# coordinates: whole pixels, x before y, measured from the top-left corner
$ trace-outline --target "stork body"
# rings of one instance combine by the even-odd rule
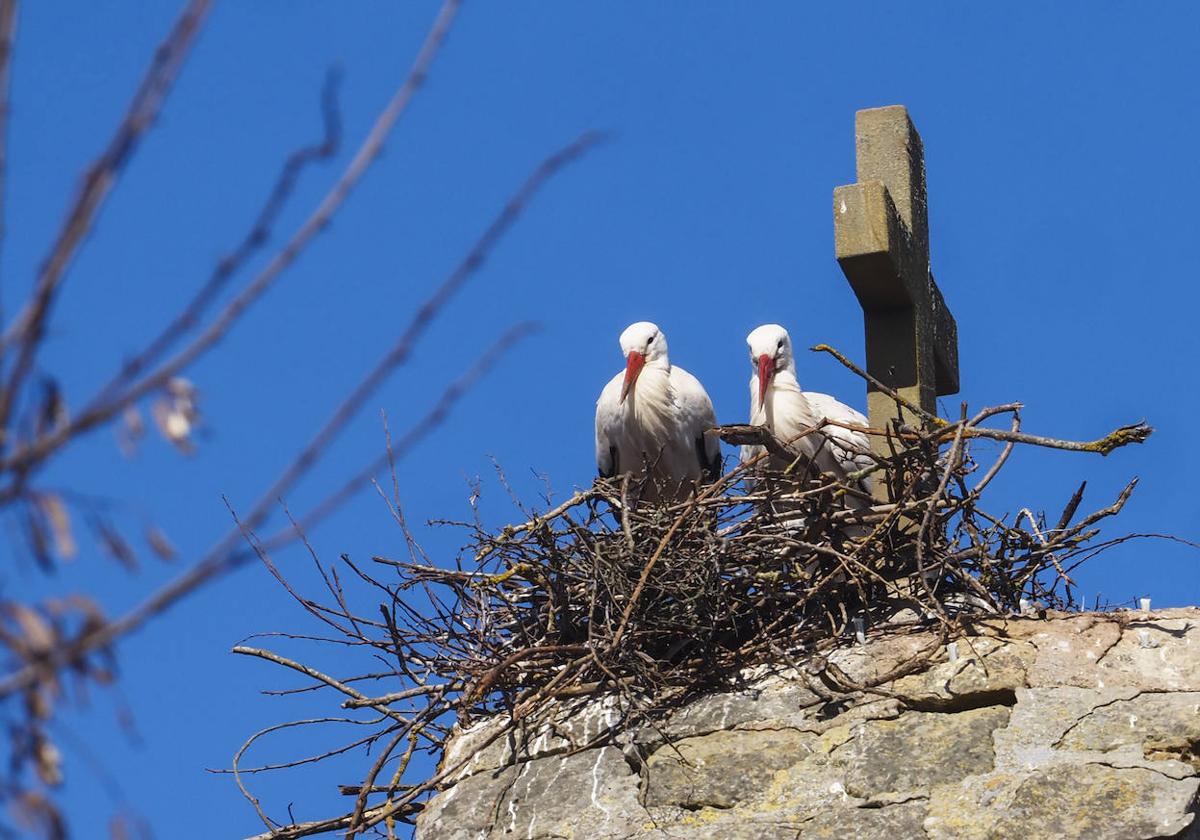
[[[750,381],[750,424],[766,426],[784,444],[813,459],[821,471],[841,478],[872,465],[869,440],[866,434],[834,425],[828,425],[815,432],[804,433],[824,420],[868,426],[868,419],[862,413],[826,394],[802,391],[796,377],[791,342],[787,331],[779,325],[770,324],[757,327],[747,338],[755,372]],[[767,465],[769,469],[781,470],[789,467],[789,462],[776,456],[769,456]],[[761,454],[761,446],[743,446],[741,456],[744,462]],[[872,478],[868,477],[860,483],[864,490],[870,493]]]
[[[666,339],[657,326],[648,322],[637,322],[626,329],[619,338],[627,369],[613,377],[602,391],[596,407],[596,458],[601,477],[630,473],[638,481],[648,476],[641,496],[649,500],[685,498],[693,483],[702,478],[715,478],[720,472],[719,441],[705,432],[717,425],[712,403],[701,383],[689,372],[670,363]]]

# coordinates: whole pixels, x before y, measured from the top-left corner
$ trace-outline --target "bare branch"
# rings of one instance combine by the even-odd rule
[[[434,430],[440,427],[454,406],[473,386],[477,380],[483,376],[518,342],[532,333],[537,328],[531,323],[522,323],[512,328],[499,338],[476,362],[469,370],[448,385],[432,408],[390,447],[389,451],[377,457],[316,505],[295,524],[290,524],[263,541],[263,548],[272,551],[292,540],[298,532],[310,530],[334,512],[351,497],[369,485],[371,481],[388,467],[390,461],[405,455]]]
[[[1154,431],[1146,422],[1140,422],[1120,427],[1101,438],[1091,441],[1070,441],[1021,433],[1016,431],[1006,431],[982,428],[973,425],[966,432],[967,438],[987,438],[1001,441],[1027,444],[1070,451],[1091,452],[1106,455],[1116,449],[1132,443],[1143,443]],[[941,443],[954,439],[955,428],[945,420],[922,410],[857,366],[841,353],[828,345],[819,344],[809,349],[815,352],[827,352],[842,364],[898,403],[942,430]],[[891,435],[893,431],[868,428],[831,420],[831,424],[873,435]],[[990,409],[992,413],[1018,410],[1021,406],[1016,403]],[[919,435],[915,432],[901,432],[901,436],[909,440],[915,440]]]
[[[18,342],[17,359],[0,396],[0,429],[7,429],[14,403],[43,338],[47,318],[66,271],[79,246],[93,226],[96,215],[143,136],[153,124],[200,31],[211,5],[211,0],[190,0],[167,37],[156,50],[152,63],[130,104],[125,116],[105,150],[86,172],[80,192],[68,213],[49,254],[41,266],[31,300],[0,341],[2,348]]]
[[[10,82],[12,55],[17,16],[18,0],[0,0],[0,244],[2,244],[6,230],[5,215],[7,207],[6,194],[8,159],[8,126],[10,110]],[[0,304],[0,320],[4,309]]]
[[[356,701],[360,701],[362,706],[368,706],[381,714],[401,722],[407,722],[406,718],[381,703],[375,703],[365,695],[350,686],[315,669],[266,650],[244,646],[235,646],[231,651],[236,654],[258,657],[295,670],[341,692]]]
[[[337,154],[341,137],[341,124],[337,99],[341,76],[336,67],[327,74],[321,100],[324,135],[320,142],[297,149],[288,156],[253,225],[236,247],[219,261],[208,279],[176,317],[168,322],[155,338],[139,353],[125,362],[117,375],[103,387],[92,401],[91,406],[102,405],[113,397],[118,389],[145,369],[198,324],[205,311],[241,267],[270,240],[275,226],[303,171],[310,165],[328,160]]]
[[[883,393],[914,414],[923,418],[936,426],[947,425],[945,420],[927,412],[878,380],[849,360],[846,356],[830,346],[825,344],[818,344],[809,349],[814,352],[824,352],[828,353],[853,372],[864,379],[874,388]]]
[[[218,315],[213,323],[181,351],[144,378],[132,384],[118,395],[80,415],[55,433],[44,436],[21,448],[0,465],[0,470],[23,470],[40,461],[65,442],[99,426],[116,415],[128,405],[162,386],[219,341],[242,315],[300,255],[317,235],[327,228],[331,220],[377,157],[385,140],[422,85],[458,10],[462,0],[445,0],[406,78],[377,117],[371,130],[337,181],[284,246],[259,273]]]
[[[457,268],[420,307],[393,348],[360,383],[292,463],[250,509],[243,519],[247,529],[256,529],[277,499],[308,471],[326,447],[394,367],[406,360],[416,342],[450,297],[485,261],[486,257],[518,217],[532,196],[556,173],[579,157],[596,143],[600,136],[588,132],[544,160],[503,208]],[[59,652],[44,666],[56,670],[92,651],[103,648],[211,580],[247,561],[254,554],[236,549],[242,530],[234,527],[194,566],[129,612]],[[30,665],[0,680],[0,699],[35,680],[38,671]],[[431,413],[441,419],[466,386],[455,382]],[[501,351],[529,329],[523,325],[499,341]],[[482,369],[486,369],[496,350],[484,358]],[[465,381],[474,382],[475,372],[468,372]],[[299,524],[306,527],[313,517],[305,517]],[[348,494],[334,494],[339,504]],[[319,512],[324,516],[330,508],[323,505]],[[287,532],[294,537],[294,527]],[[277,547],[273,539],[269,547]],[[413,435],[415,441],[422,433]]]

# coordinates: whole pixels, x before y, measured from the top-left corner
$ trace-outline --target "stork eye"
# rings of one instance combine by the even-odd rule
[[[778,341],[777,345],[777,349],[782,349],[784,344],[784,340],[781,337]]]

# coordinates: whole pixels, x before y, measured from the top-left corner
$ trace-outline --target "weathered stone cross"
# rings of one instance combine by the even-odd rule
[[[903,105],[857,111],[856,118],[857,183],[834,189],[835,242],[836,256],[864,311],[867,372],[925,411],[936,414],[936,396],[958,392],[957,327],[930,272],[925,173],[922,142]],[[872,428],[887,428],[898,413],[896,402],[870,385],[868,389],[868,412]],[[873,447],[880,453],[888,452],[887,439],[872,435]],[[917,425],[921,421],[905,408],[898,412],[905,422]]]

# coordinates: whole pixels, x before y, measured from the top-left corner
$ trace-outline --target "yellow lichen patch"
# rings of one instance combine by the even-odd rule
[[[840,725],[829,729],[820,736],[815,744],[814,751],[819,754],[828,755],[835,749],[851,740],[853,736],[851,725]]]
[[[531,571],[535,568],[532,564],[524,563],[519,563],[506,571],[496,575],[486,577],[473,583],[472,586],[492,585],[503,582],[516,575]]]
[[[1145,441],[1152,431],[1151,427],[1143,423],[1118,428],[1101,439],[1085,445],[1084,450],[1106,455],[1116,449],[1131,443],[1140,443]]]
[[[710,824],[721,819],[723,812],[713,808],[705,807],[696,811],[688,813],[677,822],[681,825],[700,826]]]

